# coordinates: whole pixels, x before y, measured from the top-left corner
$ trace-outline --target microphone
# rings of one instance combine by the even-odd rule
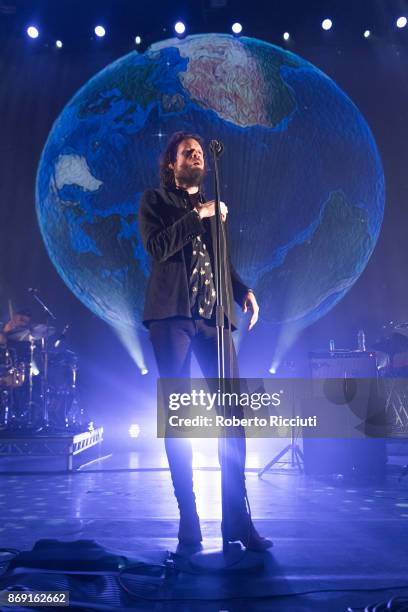
[[[224,150],[224,146],[222,142],[217,140],[211,140],[209,146],[210,151],[219,157],[220,156],[221,156]]]

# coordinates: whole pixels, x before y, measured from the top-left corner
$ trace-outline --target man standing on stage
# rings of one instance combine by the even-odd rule
[[[139,214],[140,233],[146,250],[151,259],[151,274],[148,284],[144,313],[144,323],[149,329],[160,376],[171,378],[190,378],[190,354],[194,351],[205,378],[217,378],[217,330],[215,320],[215,308],[216,298],[214,266],[215,202],[205,200],[201,187],[205,171],[204,145],[200,136],[184,132],[177,132],[171,138],[161,160],[160,167],[161,189],[147,190],[142,196]],[[241,541],[245,547],[255,550],[264,550],[272,546],[272,542],[260,536],[253,525],[248,513],[245,483],[245,434],[243,429],[240,436],[226,438],[226,462],[228,473],[227,506],[229,510],[225,536],[228,541]],[[193,489],[192,452],[190,439],[165,437],[165,445],[175,494],[180,512],[179,542],[183,546],[200,547],[202,538]],[[251,311],[249,330],[257,323],[259,308],[254,294],[241,279],[232,265],[227,244],[226,251],[227,273],[223,289],[223,302],[226,306],[224,332],[226,377],[239,378],[236,356],[231,333],[236,327],[234,300],[240,304],[244,312]],[[228,210],[225,204],[221,203],[222,221],[226,221]]]

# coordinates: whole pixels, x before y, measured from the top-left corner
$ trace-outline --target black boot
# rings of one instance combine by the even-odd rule
[[[186,553],[190,554],[202,549],[202,537],[199,519],[194,503],[194,509],[184,510],[180,507],[180,519],[178,535],[179,543],[177,549],[177,553]]]
[[[192,491],[188,500],[184,498],[182,499],[178,498],[178,502],[180,514],[180,518],[178,534],[178,539],[179,541],[176,552],[181,555],[188,556],[198,551],[202,550],[202,537],[199,518],[196,508],[195,500],[195,496]]]
[[[180,521],[178,534],[179,546],[188,547],[201,547],[202,536],[196,506],[195,496],[193,488],[192,453],[190,440],[181,439],[165,438],[165,444],[175,495],[177,500],[180,513]]]
[[[257,531],[248,514],[246,518],[238,522],[235,520],[231,521],[225,529],[222,523],[222,529],[223,537],[229,542],[239,541],[246,549],[259,552],[265,551],[273,546],[273,542],[270,540],[261,536]]]
[[[261,552],[273,546],[272,541],[261,536],[253,524],[247,509],[247,495],[245,483],[245,438],[243,434],[241,437],[233,437],[225,439],[220,451],[223,488],[223,494],[226,500],[223,506],[223,515],[222,531],[224,539],[229,542],[240,541],[246,549]]]

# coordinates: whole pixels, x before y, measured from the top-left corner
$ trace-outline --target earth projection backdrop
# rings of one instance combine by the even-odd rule
[[[256,291],[263,319],[276,324],[294,324],[304,327],[321,317],[345,295],[364,269],[375,246],[381,226],[384,207],[384,179],[381,161],[372,134],[359,110],[332,80],[305,60],[285,50],[255,39],[212,34],[163,41],[150,47],[143,55],[133,52],[108,66],[84,85],[64,109],[51,130],[40,161],[37,178],[36,202],[39,224],[49,255],[65,283],[86,306],[114,327],[140,322],[149,266],[138,232],[137,211],[143,190],[158,186],[158,158],[170,134],[181,129],[201,133],[207,142],[214,137],[223,141],[226,150],[221,162],[222,198],[228,204],[233,261],[242,276]],[[206,193],[212,197],[212,175],[207,176]]]

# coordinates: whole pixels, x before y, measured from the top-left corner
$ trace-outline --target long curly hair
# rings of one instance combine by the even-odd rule
[[[205,163],[205,159],[204,142],[201,136],[188,132],[180,131],[175,133],[171,136],[166,148],[160,158],[160,183],[166,188],[175,188],[175,182],[174,171],[169,166],[169,164],[174,164],[176,160],[178,147],[181,142],[188,139],[194,139],[199,143],[203,151]]]

